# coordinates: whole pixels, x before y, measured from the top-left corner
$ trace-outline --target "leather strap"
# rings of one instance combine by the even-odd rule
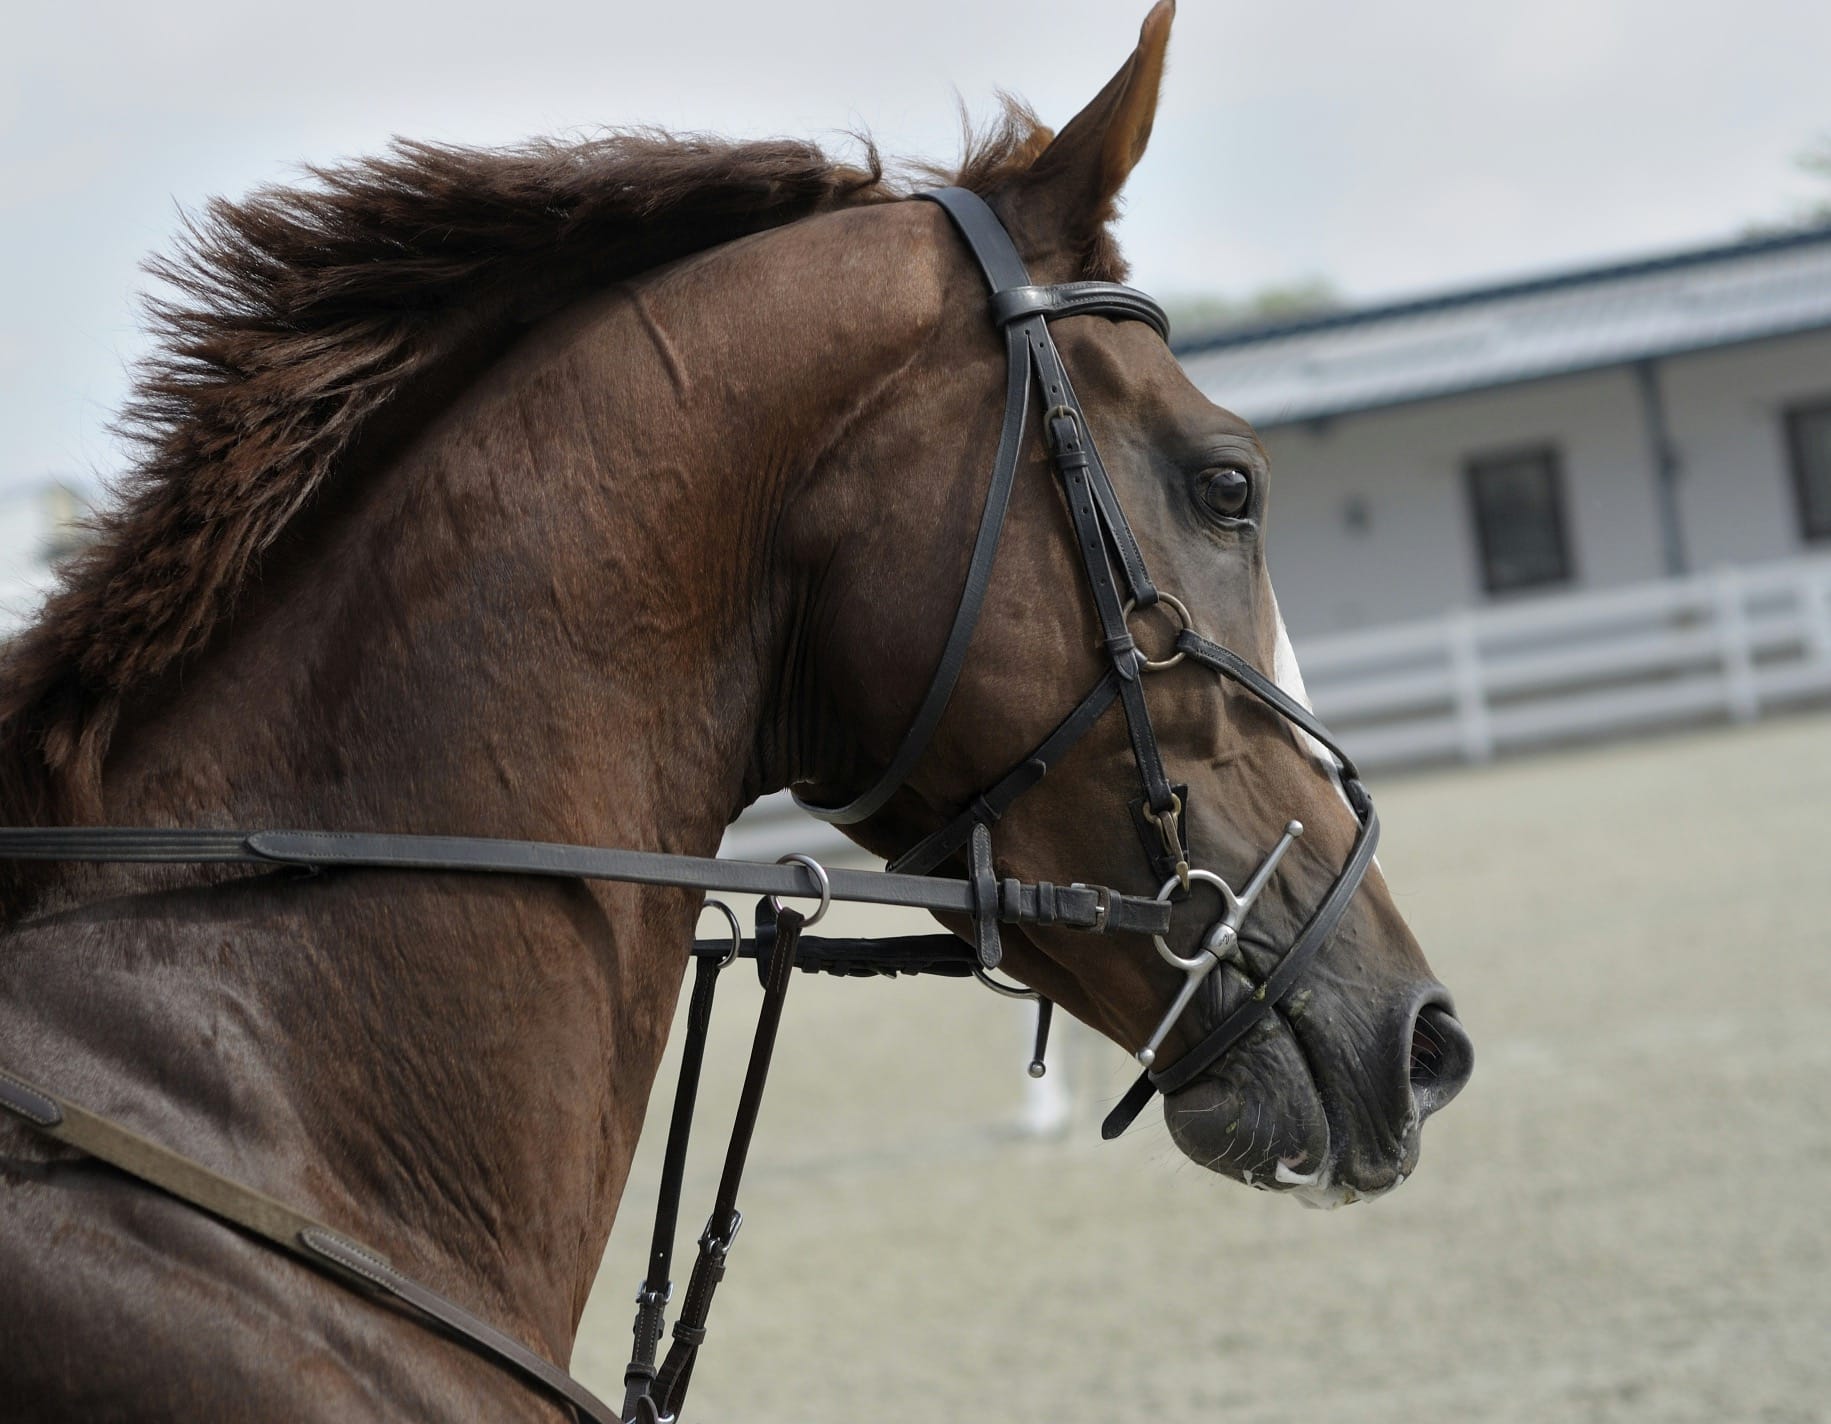
[[[1139,677],[1144,662],[1129,630],[1107,549],[1117,556],[1136,602],[1154,603],[1157,595],[1090,437],[1086,417],[1051,337],[1039,288],[1031,286],[1010,236],[983,198],[964,189],[940,189],[928,196],[943,205],[969,246],[994,294],[994,316],[1008,332],[1022,334],[1044,409],[1044,436],[1062,485],[1102,639],[1119,680],[1119,694],[1149,806],[1162,817],[1175,805]],[[1141,293],[1122,306],[1103,306],[1109,284],[1081,285],[1063,304],[1078,311],[1130,315],[1155,303]],[[998,307],[998,293],[1021,288],[1023,294]]]
[[[926,875],[965,844],[976,824],[994,825],[1021,795],[1042,780],[1049,770],[1090,731],[1118,695],[1118,678],[1110,671],[1101,679],[1074,710],[1015,768],[948,822],[889,865],[890,872]]]
[[[924,699],[892,758],[869,789],[839,807],[821,806],[790,790],[797,804],[807,813],[832,824],[851,824],[864,820],[882,808],[914,771],[939,725],[961,673],[983,607],[1022,450],[1028,406],[1029,366],[1021,340],[1014,332],[1007,335],[1007,379],[1005,409],[992,475],[954,621]]]
[[[652,1393],[657,1413],[661,1419],[678,1418],[688,1389],[714,1295],[725,1274],[728,1255],[742,1221],[736,1200],[763,1096],[786,994],[793,975],[796,945],[804,919],[797,912],[785,909],[775,915],[776,936],[762,1005],[717,1192],[674,1331],[675,1340],[656,1377]]]
[[[635,1418],[639,1400],[650,1394],[656,1375],[656,1354],[665,1321],[665,1308],[672,1294],[671,1262],[687,1154],[718,975],[725,962],[723,955],[698,957],[687,1017],[687,1028],[664,1155],[647,1271],[637,1291],[631,1359],[625,1370],[624,1420]]]
[[[262,1193],[202,1166],[189,1158],[10,1073],[0,1069],[0,1105],[44,1135],[66,1143],[226,1223],[253,1234],[347,1286],[388,1296],[425,1321],[435,1323],[499,1366],[528,1379],[566,1403],[595,1424],[616,1424],[618,1416],[602,1401],[558,1367],[455,1302],[402,1273],[378,1251]]]
[[[1156,1093],[1170,1094],[1185,1087],[1226,1053],[1251,1028],[1275,1009],[1295,986],[1298,977],[1336,927],[1374,858],[1379,838],[1379,819],[1370,806],[1346,865],[1293,944],[1262,983],[1243,1002],[1177,1060],[1160,1071],[1146,1070],[1135,1082],[1102,1123],[1102,1137],[1110,1141],[1123,1133]],[[1275,951],[1276,947],[1254,937],[1243,937],[1252,943]]]
[[[767,864],[623,849],[495,839],[317,831],[194,831],[138,828],[34,827],[0,829],[0,857],[30,860],[288,865],[315,871],[333,867],[527,875],[636,882],[704,891],[818,898],[823,890],[816,873],[801,864]],[[971,915],[978,905],[970,885],[956,880],[837,868],[826,870],[830,898]],[[1154,900],[1120,895],[1099,887],[1049,887],[1055,922],[1095,932],[1165,933],[1170,907]],[[1035,923],[1041,886],[1029,883],[1018,897],[1001,900],[999,917],[1009,923]]]
[[[1299,975],[1337,927],[1376,854],[1380,829],[1377,813],[1351,759],[1314,715],[1236,653],[1185,629],[1177,636],[1176,650],[1232,680],[1324,746],[1340,764],[1344,792],[1361,825],[1344,867],[1293,943],[1251,995],[1172,1065],[1142,1073],[1102,1123],[1102,1137],[1109,1140],[1122,1134],[1157,1092],[1171,1093],[1182,1089],[1213,1064],[1292,992]],[[1252,936],[1244,936],[1250,943],[1275,951],[1276,947]]]
[[[1185,628],[1178,635],[1174,648],[1200,663],[1238,683],[1282,717],[1297,726],[1324,746],[1340,764],[1344,780],[1359,784],[1358,768],[1346,751],[1310,710],[1290,696],[1238,654]]]
[[[1248,1000],[1213,1029],[1176,1062],[1150,1074],[1152,1085],[1165,1094],[1181,1089],[1229,1049],[1249,1029],[1287,997],[1306,965],[1335,929],[1377,852],[1380,828],[1377,813],[1369,812],[1343,869],[1290,948]],[[1248,942],[1273,950],[1264,940],[1246,936]]]
[[[797,941],[795,968],[799,971],[845,977],[924,975],[969,978],[978,962],[976,948],[950,933],[938,932],[932,934],[870,938],[831,938],[802,934]],[[722,959],[732,952],[730,938],[693,941],[692,954],[700,958]],[[768,959],[774,937],[742,939],[738,952],[740,958]]]
[[[983,823],[975,823],[970,838],[969,873],[976,903],[974,915],[975,945],[979,966],[984,969],[995,968],[1002,958],[1002,947],[999,936],[998,923],[1001,895],[995,873],[989,830]],[[1052,887],[1045,901],[1039,896],[1038,917],[1054,915],[1054,896]]]
[[[960,675],[982,608],[1023,443],[1031,377],[1035,376],[1047,412],[1066,405],[1084,429],[1086,424],[1046,326],[1049,318],[1094,314],[1145,321],[1168,340],[1169,323],[1161,307],[1144,293],[1110,282],[1074,282],[1047,288],[1031,284],[1023,260],[1002,224],[981,197],[963,188],[942,188],[917,195],[942,206],[965,241],[991,289],[992,318],[1006,333],[1007,359],[1006,403],[993,474],[956,616],[924,698],[896,751],[872,785],[843,806],[819,806],[796,794],[797,803],[812,815],[837,824],[853,824],[880,810],[914,770],[937,729]],[[1135,601],[1146,607],[1158,598],[1105,473],[1088,439],[1088,512],[1103,547],[1110,540]],[[1102,553],[1100,574],[1087,564],[1107,647],[1125,671],[1133,666],[1120,603]],[[1126,710],[1154,811],[1168,811],[1170,798],[1159,760],[1142,697],[1129,697]],[[1077,534],[1086,534],[1077,515]]]
[[[1003,224],[980,196],[964,188],[950,186],[923,192],[917,195],[942,207],[964,240],[992,292],[1013,288],[1030,288],[1029,277],[1026,266]]]
[[[1090,314],[1138,320],[1150,325],[1167,344],[1170,338],[1170,323],[1162,307],[1142,292],[1115,282],[1080,281],[1048,286],[1022,285],[994,290],[991,299],[992,320],[1001,327],[1028,315],[1039,314],[1051,319]]]

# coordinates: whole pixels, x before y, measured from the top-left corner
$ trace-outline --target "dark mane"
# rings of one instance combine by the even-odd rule
[[[801,141],[736,142],[639,130],[572,143],[544,141],[493,151],[398,141],[386,156],[311,172],[307,186],[263,189],[241,203],[216,199],[188,225],[179,253],[148,267],[172,294],[146,305],[160,348],[142,367],[120,426],[137,451],[87,549],[66,567],[40,618],[7,646],[0,664],[0,821],[19,824],[80,814],[93,792],[123,702],[195,655],[236,608],[261,557],[333,477],[363,426],[456,353],[503,334],[526,315],[681,256],[822,212],[905,196],[867,142],[863,166],[850,166]],[[960,169],[944,178],[985,192],[1029,166],[1050,136],[1024,106],[1007,100],[1000,121],[970,141]],[[926,182],[943,176],[933,169],[910,170]]]

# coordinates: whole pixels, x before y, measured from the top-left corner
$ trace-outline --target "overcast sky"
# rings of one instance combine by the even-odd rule
[[[1144,0],[929,0],[914,6],[803,0],[629,5],[615,0],[496,0],[492,4],[330,0],[285,5],[142,3],[11,6],[0,61],[0,486],[111,472],[122,456],[103,428],[122,398],[138,338],[139,259],[170,244],[178,208],[290,177],[296,165],[376,151],[393,133],[482,144],[606,125],[645,123],[737,134],[827,137],[865,125],[888,152],[946,156],[956,149],[958,100],[983,116],[1001,86],[1024,96],[1058,126],[1096,91],[1134,44]],[[1152,148],[1132,182],[1122,234],[1140,285],[1164,295],[1244,292],[1269,284],[1325,275],[1354,298],[1384,296],[1709,241],[1791,214],[1815,190],[1792,166],[1800,150],[1831,129],[1831,5],[1819,0],[1262,1],[1255,5],[1184,0]]]

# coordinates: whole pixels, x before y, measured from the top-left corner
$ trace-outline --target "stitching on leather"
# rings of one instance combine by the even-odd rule
[[[306,1227],[299,1232],[300,1240],[314,1252],[393,1293],[399,1294],[398,1275],[384,1259],[347,1239],[317,1227]],[[354,1261],[347,1259],[346,1254],[358,1258]],[[366,1268],[364,1263],[372,1263],[373,1269]]]
[[[27,1104],[10,1098],[4,1100],[4,1106],[17,1115],[44,1127],[56,1127],[64,1121],[63,1113],[56,1103],[42,1091],[8,1073],[0,1072],[0,1079],[26,1096],[44,1101],[50,1108],[50,1115],[45,1115],[35,1110]]]

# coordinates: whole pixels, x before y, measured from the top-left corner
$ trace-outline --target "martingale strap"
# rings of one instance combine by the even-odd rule
[[[759,939],[768,931],[767,965],[763,967],[764,998],[713,1208],[699,1242],[699,1249],[668,1355],[657,1369],[655,1358],[672,1286],[669,1274],[687,1148],[717,975],[742,947],[732,916],[733,936],[721,958],[700,960],[688,1017],[688,1031],[665,1152],[648,1271],[638,1291],[632,1357],[625,1373],[624,1420],[636,1424],[659,1424],[679,1418],[706,1329],[713,1297],[725,1275],[729,1253],[743,1220],[736,1198],[761,1104],[785,998],[795,968],[800,966],[800,932],[805,920],[796,912],[758,906]]]
[[[665,1321],[665,1308],[672,1296],[671,1262],[687,1153],[718,975],[729,958],[709,955],[696,958],[694,982],[687,1015],[687,1028],[660,1180],[647,1272],[638,1288],[631,1360],[625,1370],[624,1420],[635,1419],[642,1400],[652,1394],[656,1374],[655,1359]]]
[[[737,1205],[737,1197],[760,1108],[788,986],[792,978],[796,943],[804,919],[791,909],[775,914],[776,939],[764,983],[764,997],[713,1207],[704,1230],[680,1314],[673,1329],[674,1341],[654,1380],[650,1408],[660,1421],[678,1418],[689,1387],[716,1289],[726,1274],[729,1252],[743,1219]],[[636,1417],[648,1424],[641,1411]]]

